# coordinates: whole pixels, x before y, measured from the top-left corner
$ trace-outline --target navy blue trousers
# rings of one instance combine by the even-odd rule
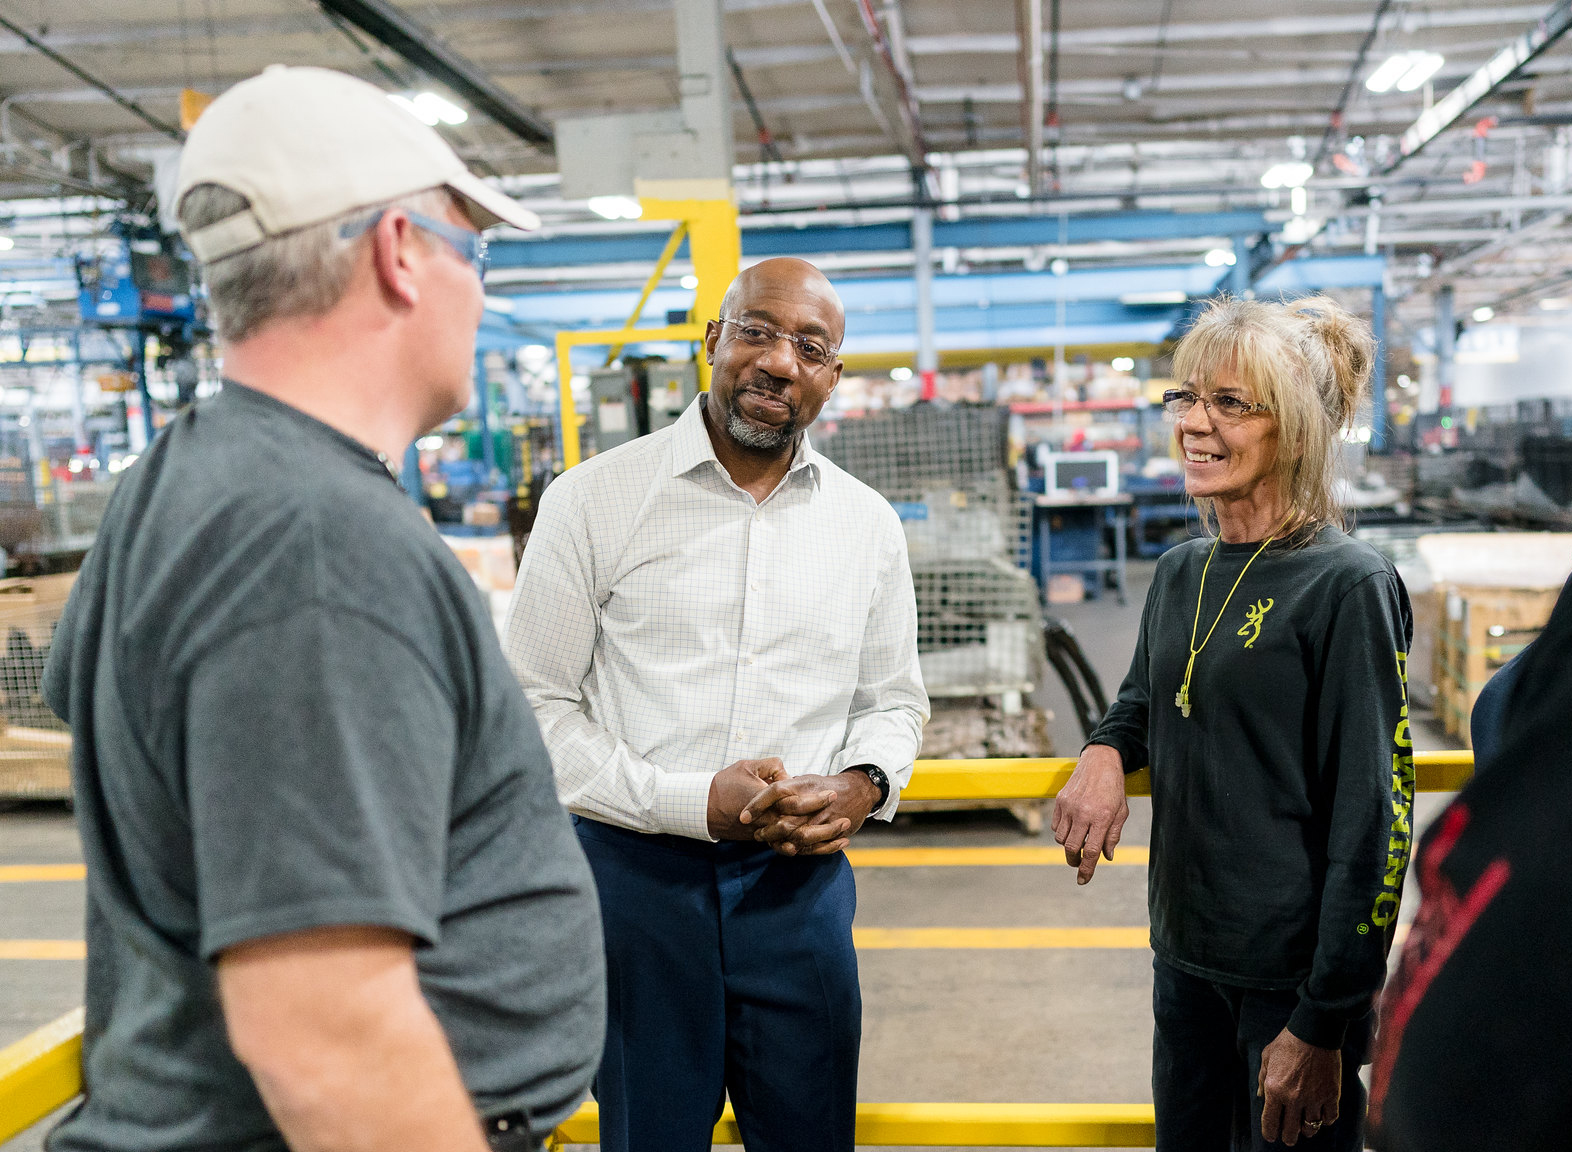
[[[597,881],[607,948],[608,1018],[605,1048],[595,1087],[603,1152],[705,1152],[728,1092],[748,1152],[850,1152],[853,1146],[862,1011],[852,930],[856,887],[845,855],[787,858],[752,842],[709,843],[681,837],[636,833],[576,816],[573,821]]]
[[[1154,958],[1154,1035],[1153,1078],[1157,1152],[1263,1152],[1286,1147],[1279,1142],[1268,1143],[1261,1134],[1262,1101],[1257,1092],[1262,1050],[1280,1034],[1298,1003],[1297,992],[1250,989],[1208,981]],[[1339,1119],[1310,1138],[1301,1135],[1294,1152],[1362,1152],[1366,1098],[1358,1070],[1367,1057],[1369,1033],[1367,1021],[1351,1026],[1343,1053]]]

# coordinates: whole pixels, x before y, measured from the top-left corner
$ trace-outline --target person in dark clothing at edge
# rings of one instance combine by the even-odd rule
[[[1477,774],[1421,839],[1416,860],[1422,898],[1396,970],[1381,999],[1379,1033],[1372,1065],[1370,1114],[1372,1146],[1385,1152],[1560,1152],[1572,1145],[1572,984],[1566,977],[1572,951],[1572,901],[1568,897],[1568,876],[1572,874],[1572,751],[1566,736],[1572,705],[1572,589],[1565,586],[1545,630],[1508,666],[1516,669],[1510,692],[1494,699],[1498,716],[1485,751],[1476,748]]]
[[[74,733],[73,779],[87,874],[87,962],[82,1101],[48,1137],[54,1152],[529,1152],[584,1099],[598,1060],[604,1025],[603,951],[593,879],[556,791],[538,726],[504,659],[489,612],[468,574],[399,487],[384,462],[466,403],[483,300],[484,226],[504,221],[527,227],[530,216],[470,173],[440,137],[363,81],[321,68],[273,68],[230,89],[205,111],[185,144],[175,202],[183,234],[202,265],[227,374],[222,392],[181,412],[122,478],[54,636],[44,695]]]
[[[1150,764],[1152,784],[1149,902],[1154,963],[1154,1091],[1157,1148],[1169,1152],[1258,1149],[1274,1143],[1340,1151],[1362,1149],[1364,1099],[1358,1070],[1367,1057],[1373,999],[1381,987],[1409,854],[1413,774],[1406,694],[1406,660],[1413,624],[1406,591],[1390,562],[1344,533],[1332,490],[1342,431],[1351,426],[1370,375],[1375,343],[1368,326],[1325,297],[1284,304],[1225,298],[1209,306],[1175,351],[1176,388],[1164,394],[1190,493],[1218,538],[1193,540],[1163,555],[1148,596],[1130,672],[1055,805],[1052,827],[1081,883],[1091,880],[1100,854],[1111,860],[1128,812],[1122,775]]]

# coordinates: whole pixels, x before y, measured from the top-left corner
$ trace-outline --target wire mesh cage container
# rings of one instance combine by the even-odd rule
[[[71,734],[64,724],[54,715],[42,698],[42,679],[55,628],[75,578],[74,574],[38,578],[0,580],[0,623],[5,633],[5,648],[0,660],[0,701],[4,710],[4,731],[0,738],[0,799],[65,799],[71,796],[70,772]]]
[[[112,481],[77,481],[53,485],[53,493],[47,494],[44,509],[44,524],[48,538],[58,541],[78,541],[96,534],[115,486]]]
[[[976,564],[915,568],[913,572],[918,618],[918,646],[923,678],[930,696],[988,696],[1009,693],[1030,693],[1039,679],[1042,661],[1041,622],[1036,586],[1030,574],[1001,559]]]
[[[973,477],[1003,473],[1008,464],[1008,410],[992,406],[960,406],[940,408],[929,405],[916,406],[838,422],[836,433],[817,445],[833,462],[880,492],[911,491],[935,482],[947,484]]]
[[[901,518],[907,541],[909,558],[913,567],[985,562],[1001,558],[1024,570],[1030,568],[1031,554],[1032,505],[1029,497],[1014,490],[1006,473],[1000,472],[947,483],[937,482],[909,490],[889,490],[884,493]]]

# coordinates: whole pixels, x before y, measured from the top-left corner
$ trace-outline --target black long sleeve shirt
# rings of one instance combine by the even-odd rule
[[[1382,983],[1410,849],[1413,770],[1405,675],[1413,619],[1405,589],[1391,564],[1372,548],[1329,526],[1301,549],[1274,544],[1254,560],[1223,611],[1224,600],[1260,544],[1218,544],[1206,575],[1195,644],[1219,621],[1193,667],[1188,719],[1174,701],[1184,676],[1203,572],[1214,542],[1197,539],[1164,554],[1147,600],[1134,659],[1117,698],[1089,742],[1116,748],[1127,772],[1151,765],[1153,813],[1149,893],[1152,945],[1162,959],[1199,977],[1244,987],[1299,990],[1300,1001],[1288,1029],[1317,1047],[1340,1047],[1350,1023],[1366,1015]]]

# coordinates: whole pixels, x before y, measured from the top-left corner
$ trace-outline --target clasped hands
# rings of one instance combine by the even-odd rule
[[[789,776],[779,758],[736,761],[715,775],[710,786],[707,819],[710,834],[720,840],[755,840],[786,856],[829,855],[843,850],[878,802],[879,789],[864,771],[850,771],[828,776],[809,775]]]

